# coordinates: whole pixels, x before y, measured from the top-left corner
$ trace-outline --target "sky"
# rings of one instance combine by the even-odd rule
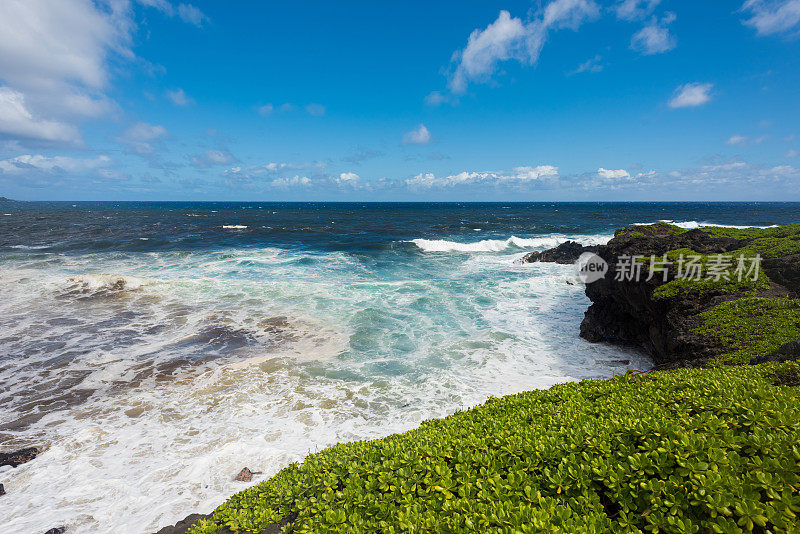
[[[486,201],[800,200],[800,0],[609,0],[342,2],[182,2],[170,0],[3,0],[0,4],[0,196],[23,200]]]

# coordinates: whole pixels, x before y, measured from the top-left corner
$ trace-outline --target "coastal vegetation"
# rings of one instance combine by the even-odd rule
[[[283,520],[285,532],[677,532],[786,532],[795,529],[800,501],[800,388],[774,384],[776,377],[797,374],[796,362],[699,370],[682,370],[623,375],[610,380],[590,380],[488,400],[484,405],[438,420],[428,421],[416,430],[374,441],[341,444],[308,457],[302,464],[291,465],[269,480],[235,495],[189,531],[194,534],[212,534],[225,527],[235,532],[257,532]]]
[[[800,225],[761,229],[710,228],[690,231],[664,223],[621,230],[598,254],[613,263],[612,254],[652,252],[672,259],[687,253],[699,254],[703,263],[714,255],[775,258],[750,284],[709,284],[707,280],[679,282],[672,271],[671,280],[623,282],[606,279],[586,287],[593,304],[581,329],[600,340],[638,342],[655,354],[657,364],[695,367],[626,374],[607,380],[586,380],[489,400],[481,406],[422,424],[418,429],[377,440],[335,445],[286,468],[274,477],[237,494],[189,529],[192,534],[227,532],[511,532],[762,533],[797,532],[800,527],[800,373],[796,352],[782,350],[800,340],[800,302],[797,298],[795,254],[800,254]]]

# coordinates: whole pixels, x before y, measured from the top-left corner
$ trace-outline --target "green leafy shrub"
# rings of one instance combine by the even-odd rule
[[[714,363],[748,363],[755,357],[767,355],[786,343],[800,338],[800,300],[792,299],[774,299],[753,297],[724,302],[699,315],[704,324],[693,331],[716,339],[731,351],[716,358]]]
[[[442,419],[425,422],[417,429],[378,440],[336,445],[287,468],[273,478],[237,494],[189,531],[193,534],[211,534],[226,526],[235,532],[257,531],[288,516],[294,520],[282,531],[298,533],[355,532],[404,532],[577,533],[640,532],[688,533],[797,532],[800,527],[800,389],[774,386],[769,377],[781,364],[630,374],[607,380],[589,380],[489,400],[483,405]]]

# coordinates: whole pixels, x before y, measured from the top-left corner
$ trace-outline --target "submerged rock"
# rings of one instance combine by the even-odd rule
[[[0,466],[4,466],[8,465],[12,467],[16,467],[32,460],[39,454],[39,450],[35,447],[31,447],[8,453],[0,453]]]
[[[600,246],[585,246],[573,241],[567,241],[554,248],[539,252],[532,252],[525,255],[520,261],[524,263],[541,262],[545,262],[563,264],[570,264],[575,263],[584,252],[591,252],[596,253]]]

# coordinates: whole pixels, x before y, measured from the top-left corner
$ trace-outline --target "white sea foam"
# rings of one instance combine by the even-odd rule
[[[529,249],[552,248],[568,240],[573,240],[585,245],[606,243],[613,235],[584,235],[570,236],[559,234],[551,234],[546,236],[529,238],[520,238],[515,236],[505,239],[489,239],[476,242],[460,242],[445,240],[414,239],[410,241],[425,252],[500,252],[510,249]]]
[[[222,228],[225,229],[246,229],[249,227],[245,225],[223,225]]]
[[[68,277],[66,280],[68,290],[77,290],[90,293],[120,291],[130,291],[138,289],[148,283],[148,280],[134,276],[130,276],[110,274],[85,274]]]
[[[716,227],[740,229],[755,228],[773,228],[779,225],[761,226],[749,226],[735,225],[693,221],[677,221],[664,219],[657,221],[670,224],[685,229],[696,229],[702,227]],[[652,222],[644,222],[640,223],[633,223],[637,226],[643,226],[653,224]]]
[[[588,301],[579,286],[565,283],[574,275],[571,265],[513,263],[519,248],[550,247],[570,238],[599,243],[610,236],[566,236],[558,234],[516,241],[495,252],[494,245],[462,255],[397,256],[392,272],[372,268],[357,256],[338,252],[310,254],[272,248],[46,256],[45,260],[12,258],[0,263],[4,294],[0,304],[0,378],[6,392],[0,425],[12,425],[13,446],[40,445],[46,450],[35,460],[3,475],[6,492],[0,512],[0,522],[8,532],[37,532],[46,524],[64,524],[72,532],[151,533],[194,512],[208,512],[244,485],[232,479],[243,466],[265,473],[253,485],[308,454],[340,441],[371,439],[416,427],[424,420],[478,404],[491,395],[502,395],[570,380],[607,376],[650,365],[636,352],[582,341],[576,333]],[[112,298],[80,298],[98,293]],[[38,406],[50,406],[42,418]]]

